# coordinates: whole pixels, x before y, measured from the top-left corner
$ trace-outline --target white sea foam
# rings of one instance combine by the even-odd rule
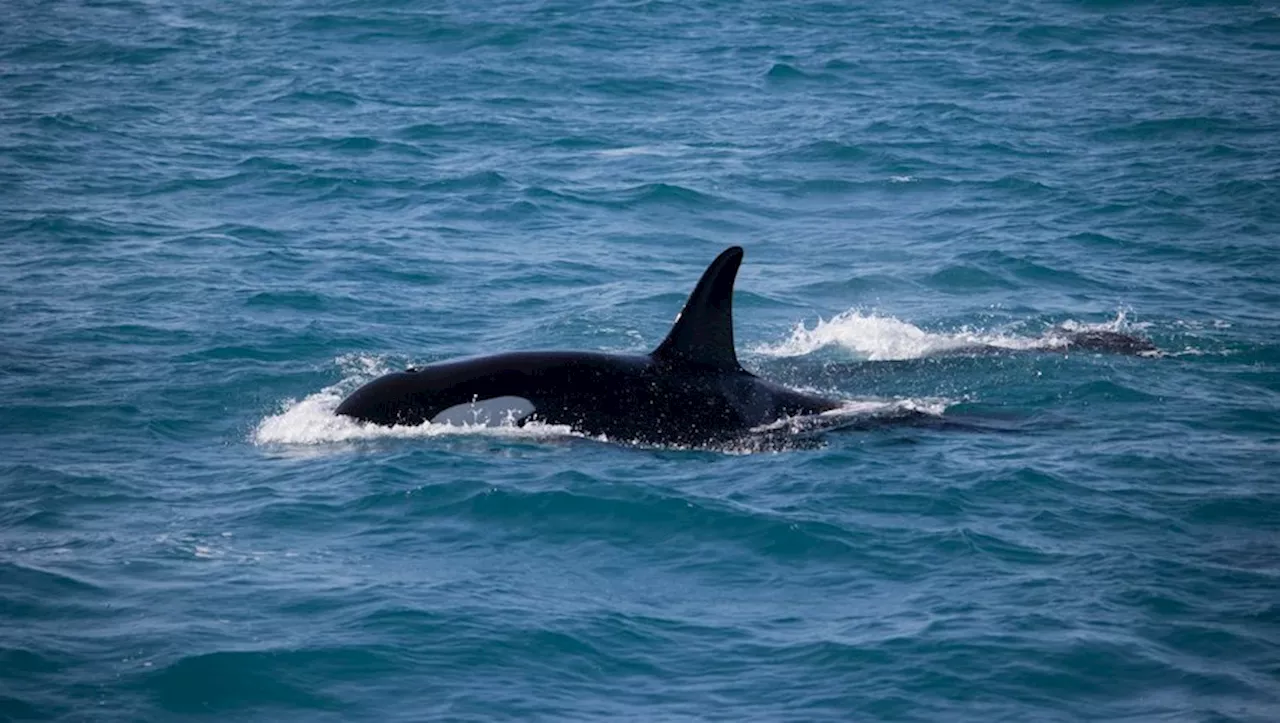
[[[1037,336],[1022,335],[1006,330],[980,330],[965,328],[952,332],[931,332],[895,318],[851,309],[829,319],[819,318],[811,329],[801,322],[796,325],[788,338],[774,344],[761,344],[752,349],[755,353],[772,357],[795,357],[808,355],[823,349],[836,348],[870,361],[907,360],[975,348],[990,348],[1016,350],[1049,350],[1065,348],[1069,343],[1071,334],[1087,331],[1117,331],[1129,327],[1122,310],[1112,321],[1096,324],[1068,321]]]

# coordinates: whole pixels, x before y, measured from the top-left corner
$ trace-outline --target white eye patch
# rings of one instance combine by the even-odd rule
[[[515,396],[502,396],[455,405],[436,414],[430,421],[434,424],[485,426],[493,427],[507,425],[515,425],[533,413],[536,409],[533,403],[524,398]]]

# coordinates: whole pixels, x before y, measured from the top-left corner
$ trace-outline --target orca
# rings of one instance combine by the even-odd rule
[[[1153,357],[1163,354],[1149,339],[1119,331],[1103,330],[1074,330],[1058,327],[1052,333],[1052,338],[1045,340],[1043,344],[1020,349],[994,344],[977,344],[952,348],[929,355],[934,358],[941,357],[1018,354],[1025,353],[1092,352],[1130,356]]]
[[[734,284],[744,253],[740,246],[725,249],[706,269],[663,342],[649,354],[619,354],[579,351],[522,351],[442,362],[381,376],[356,390],[337,407],[337,414],[380,425],[419,425],[425,422],[492,425],[537,422],[570,427],[574,432],[615,441],[662,445],[702,446],[727,442],[745,436],[755,429],[787,419],[815,415],[842,407],[838,401],[794,390],[758,377],[741,367],[735,351],[732,310]]]
[[[1102,352],[1133,356],[1156,356],[1162,352],[1149,340],[1138,336],[1110,330],[1084,330],[1082,331],[1067,331],[1065,350]]]

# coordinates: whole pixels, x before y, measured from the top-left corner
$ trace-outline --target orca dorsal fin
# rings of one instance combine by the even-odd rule
[[[736,355],[733,330],[732,301],[735,279],[744,254],[742,247],[734,246],[725,250],[709,265],[691,294],[664,341],[653,351],[652,356],[660,362],[690,364],[730,371],[741,370]]]

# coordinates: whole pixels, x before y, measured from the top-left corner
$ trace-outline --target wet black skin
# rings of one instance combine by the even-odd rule
[[[380,377],[355,392],[338,407],[338,413],[383,425],[418,425],[451,406],[501,396],[517,396],[530,400],[537,409],[531,419],[571,427],[576,431],[619,441],[694,445],[733,439],[750,429],[787,417],[814,414],[839,407],[837,402],[798,392],[760,378],[741,369],[731,371],[688,364],[671,365],[651,355],[620,355],[585,352],[552,351],[544,352],[518,352],[440,363]]]
[[[698,445],[734,439],[756,427],[790,417],[820,413],[841,406],[835,401],[796,391],[762,379],[744,370],[737,361],[733,337],[732,306],[733,285],[744,252],[733,246],[720,254],[704,273],[664,342],[650,354],[628,355],[566,351],[515,352],[439,363],[377,378],[356,391],[339,406],[336,413],[382,425],[418,425],[452,406],[505,396],[522,397],[536,406],[531,420],[570,427],[581,433],[623,441],[665,444]]]

